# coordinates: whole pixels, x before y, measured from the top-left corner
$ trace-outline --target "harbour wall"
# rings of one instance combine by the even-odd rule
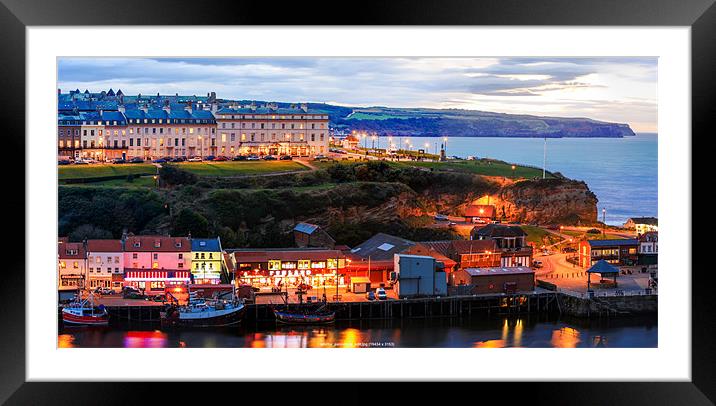
[[[383,301],[327,303],[327,308],[336,311],[336,319],[342,320],[450,317],[463,317],[538,313],[543,314],[555,314],[583,318],[624,317],[657,313],[658,295],[602,297],[589,299],[571,296],[560,292],[535,292],[510,295],[486,295],[419,298]],[[111,322],[128,323],[158,323],[162,306],[107,306]],[[270,304],[247,304],[246,323],[275,321]],[[61,320],[61,310],[58,315]]]

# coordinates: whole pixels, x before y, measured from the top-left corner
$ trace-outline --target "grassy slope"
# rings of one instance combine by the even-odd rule
[[[119,165],[107,164],[100,164],[96,165],[66,165],[58,166],[58,179],[89,178],[124,175],[137,174],[152,174],[156,173],[156,167],[150,164],[123,164]]]
[[[232,161],[228,162],[187,162],[178,164],[174,164],[179,168],[200,176],[228,176],[245,175],[262,174],[276,172],[283,172],[307,170],[305,166],[293,161]]]
[[[437,162],[405,161],[395,162],[387,161],[389,164],[399,166],[410,166],[428,168],[436,170],[472,173],[478,175],[493,176],[499,176],[518,179],[523,178],[541,178],[542,174],[541,170],[533,168],[516,165],[514,172],[510,164],[491,160],[476,160],[474,161],[459,161]],[[325,168],[336,163],[343,164],[351,164],[356,162],[352,160],[346,161],[340,160],[333,162],[313,162],[314,166],[321,168]],[[548,178],[555,177],[551,174],[547,173]]]

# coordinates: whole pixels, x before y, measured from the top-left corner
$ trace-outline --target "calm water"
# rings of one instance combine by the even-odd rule
[[[281,327],[271,324],[258,328],[243,327],[203,330],[161,331],[140,327],[82,328],[66,328],[60,331],[58,342],[59,347],[201,347],[241,348],[246,347],[287,347],[346,348],[449,347],[453,348],[528,347],[657,347],[657,318],[636,318],[595,321],[574,321],[550,320],[533,315],[521,317],[478,319],[457,319],[453,318],[364,321],[352,323],[338,323],[334,326],[322,327]]]
[[[598,206],[600,218],[602,208],[607,208],[606,219],[609,224],[622,224],[628,217],[649,216],[657,216],[657,176],[658,172],[657,135],[652,133],[640,133],[633,137],[617,138],[569,138],[547,139],[547,170],[561,173],[569,178],[586,181],[599,200]],[[447,155],[485,157],[542,167],[544,139],[539,138],[452,137],[447,140]],[[425,143],[429,144],[428,153],[439,149],[443,138],[421,137],[394,137],[393,142],[397,145],[402,141],[404,146],[407,139],[414,145],[424,148]],[[381,139],[381,147],[387,145],[387,139]]]

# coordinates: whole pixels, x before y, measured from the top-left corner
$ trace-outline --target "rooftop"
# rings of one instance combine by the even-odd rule
[[[534,270],[528,267],[489,267],[485,268],[466,268],[463,270],[472,276],[506,275],[507,274],[533,274],[536,272]]]
[[[638,239],[606,239],[604,240],[587,240],[587,243],[592,247],[606,247],[621,246],[634,245],[638,245]]]
[[[483,227],[479,228],[477,227],[473,228],[473,232],[476,228],[475,235],[490,238],[518,237],[522,237],[528,235],[521,227],[501,224],[488,224]]]

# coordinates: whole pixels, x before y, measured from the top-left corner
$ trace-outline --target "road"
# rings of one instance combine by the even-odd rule
[[[542,261],[543,267],[536,270],[536,278],[556,285],[560,288],[580,292],[586,292],[588,276],[586,270],[567,261],[568,256],[576,254],[554,254],[545,256],[535,256],[536,260]],[[620,269],[632,271],[632,275],[619,275],[617,278],[618,287],[622,290],[640,290],[645,289],[648,285],[649,275],[640,272],[639,267],[619,267]],[[592,275],[591,280],[596,283],[599,279],[599,275]]]

